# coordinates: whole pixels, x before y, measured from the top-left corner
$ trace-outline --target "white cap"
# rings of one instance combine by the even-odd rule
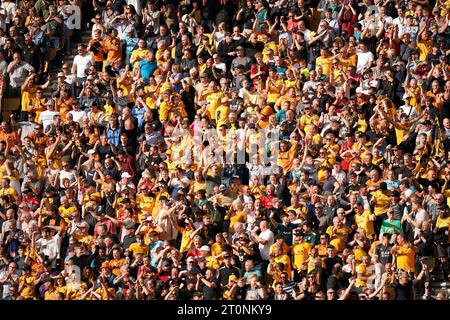
[[[181,179],[181,182],[187,184],[191,181],[186,177],[185,177]]]
[[[404,100],[411,97],[408,93],[405,93],[402,98]]]
[[[94,149],[91,149],[87,151],[87,154],[94,154],[95,153]]]
[[[209,246],[205,245],[201,247],[200,250],[201,251],[206,251],[210,252],[210,250]]]
[[[363,93],[364,91],[362,87],[357,87],[356,89],[356,93]]]
[[[369,84],[371,87],[376,87],[377,89],[378,85],[378,81],[374,79],[370,81]]]
[[[131,175],[127,172],[125,172],[121,174],[121,178],[131,178]]]

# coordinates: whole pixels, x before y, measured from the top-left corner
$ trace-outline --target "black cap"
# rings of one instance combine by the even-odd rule
[[[397,197],[401,196],[400,195],[399,191],[395,190],[394,189],[391,193],[391,196]]]
[[[25,271],[31,271],[31,267],[27,264],[24,264],[21,269]]]

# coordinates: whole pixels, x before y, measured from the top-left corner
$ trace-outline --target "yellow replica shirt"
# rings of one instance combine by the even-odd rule
[[[355,283],[355,287],[364,287],[368,284],[366,284],[366,280],[362,280],[361,277],[361,275],[368,277],[372,274],[370,273],[369,273],[366,267],[363,263],[360,263],[356,268],[357,278]]]
[[[343,226],[339,228],[338,228],[335,234],[335,236],[332,236],[333,228],[333,226],[329,226],[326,231],[326,233],[330,235],[330,245],[334,246],[337,251],[340,252],[344,250],[346,246],[346,241],[345,241],[350,231],[349,227]]]
[[[356,67],[357,63],[357,58],[356,54],[354,54],[346,58],[340,57],[337,58],[338,62],[339,61],[343,68],[342,68],[344,72],[346,71],[349,66],[351,66]]]
[[[371,240],[375,232],[374,233],[374,228],[373,221],[370,220],[371,211],[365,210],[360,214],[355,214],[354,218],[358,228],[360,228],[364,230],[366,235]]]
[[[153,197],[147,196],[143,194],[138,194],[136,198],[136,202],[139,208],[140,208],[140,212],[138,214],[138,222],[142,222],[142,213],[151,214],[152,211],[155,205],[155,200]]]
[[[427,41],[423,40],[419,40],[416,42],[419,53],[419,60],[424,61],[426,60],[427,56],[431,51],[431,47],[433,43],[433,42],[431,39]]]
[[[144,255],[145,256],[149,254],[149,246],[144,244],[143,246],[140,246],[136,243],[132,243],[129,248],[129,250],[133,253],[133,257],[134,256],[139,253]]]
[[[216,111],[218,108],[221,102],[221,100],[224,96],[223,92],[219,91],[217,92],[206,93],[205,98],[206,100],[209,104],[207,110],[211,116],[211,120],[216,120],[216,115],[217,117]]]
[[[101,287],[100,287],[94,292],[101,296],[101,300],[111,300],[110,296],[115,296],[115,292],[114,288],[109,288],[108,287],[107,292]]]
[[[53,289],[55,290],[49,291],[47,290],[44,295],[44,300],[58,300],[59,298],[58,292],[62,292],[57,289]],[[63,293],[64,295],[64,292]]]
[[[227,125],[228,123],[228,116],[230,112],[230,108],[228,106],[224,105],[220,105],[216,110],[216,118],[217,128],[218,128],[222,125]]]
[[[330,57],[324,58],[319,56],[319,57],[316,58],[316,66],[321,66],[324,74],[329,78],[330,77],[331,69],[331,59]]]
[[[137,62],[133,60],[135,59],[139,59],[139,61],[144,60],[146,56],[149,51],[148,49],[137,49],[133,50],[131,55],[130,57],[130,61],[132,61]]]
[[[292,278],[291,259],[290,260],[289,256],[283,254],[283,255],[280,256],[273,259],[277,263],[283,263],[284,265],[284,271],[287,272],[288,276],[288,280]]]
[[[191,236],[194,231],[195,230],[188,230],[184,228],[179,228],[179,231],[182,233],[182,237],[180,247],[180,251],[181,253],[188,252],[191,248],[193,244],[193,239],[192,241]]]
[[[21,283],[24,283],[23,289],[20,295],[26,299],[31,299],[35,297],[34,286],[34,282],[36,281],[36,277],[35,276],[31,276],[27,277],[24,275],[19,278],[19,287]]]
[[[10,196],[10,197],[13,201],[17,201],[19,197],[17,192],[13,187],[9,187],[5,189],[5,188],[0,189],[0,196]]]
[[[214,256],[210,255],[211,256],[206,257],[206,267],[209,268],[216,270],[219,269],[220,265],[218,261]]]
[[[284,255],[288,255],[290,251],[291,251],[289,246],[284,242],[281,247],[276,243],[272,244],[269,249],[269,254],[272,255],[273,255],[275,248],[280,248],[281,254]]]
[[[305,114],[300,117],[300,125],[303,127],[306,134],[310,135],[310,130],[311,130],[309,125],[313,124],[317,125],[319,121],[319,119],[318,115],[314,114],[311,117]]]
[[[267,94],[267,102],[268,104],[272,103],[276,103],[277,101],[281,96],[280,92],[284,84],[283,80],[279,78],[279,79],[274,80],[273,82],[269,79],[267,83],[268,83]]]
[[[216,257],[222,254],[222,248],[220,244],[216,242],[217,243],[212,244],[211,247],[211,254],[215,257]],[[220,265],[223,263],[223,257],[222,257],[217,258],[217,259]]]
[[[373,192],[372,191],[372,195],[375,200],[374,215],[379,216],[383,214],[386,214],[390,204],[390,197],[382,192],[381,190],[377,190]]]
[[[408,272],[414,272],[415,270],[415,253],[413,249],[409,247],[399,246],[397,250],[397,256],[396,260],[397,264],[397,269],[399,269]]]
[[[235,224],[239,222],[246,223],[246,215],[244,212],[240,211],[241,212],[238,212],[232,216],[230,216],[230,222],[229,231],[232,232],[233,232],[234,228],[233,230],[234,224]]]
[[[65,206],[60,206],[58,210],[59,215],[68,223],[70,222],[69,217],[72,216],[73,213],[78,211],[77,207],[73,204],[67,208],[63,207]]]
[[[303,243],[293,245],[291,250],[291,254],[293,258],[293,262],[295,266],[296,266],[298,270],[306,270],[307,266],[306,262],[308,258],[311,251],[312,246],[311,244],[307,242],[303,242]]]
[[[290,149],[286,150],[288,151],[282,152],[281,150],[279,151],[278,160],[278,164],[283,170],[286,173],[290,171],[292,167],[294,158],[297,151],[298,142],[294,140],[291,145]]]
[[[94,237],[93,236],[88,234],[89,235],[73,234],[73,237],[79,242],[86,244],[86,245],[89,249],[92,245],[94,241]]]

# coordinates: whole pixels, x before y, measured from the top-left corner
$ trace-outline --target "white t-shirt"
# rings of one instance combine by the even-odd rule
[[[266,230],[260,233],[259,238],[263,240],[267,240],[268,242],[264,245],[261,243],[259,243],[259,250],[261,254],[262,259],[265,260],[269,260],[269,254],[271,245],[274,243],[274,236],[273,232],[269,229]]]
[[[408,115],[408,119],[410,119],[410,120],[418,116],[418,114],[417,109],[411,106],[408,106],[404,105],[400,107],[400,108],[404,114]]]
[[[38,122],[43,124],[43,127],[45,131],[47,127],[47,126],[51,124],[53,122],[53,118],[55,115],[59,115],[61,114],[57,111],[52,111],[46,110],[41,113],[39,117]]]
[[[16,12],[17,8],[16,4],[15,3],[10,1],[11,2],[2,2],[1,7],[1,8],[5,9],[6,13],[6,17],[5,22],[7,23],[11,23]]]
[[[360,52],[357,52],[358,61],[357,64],[357,72],[360,73],[362,72],[369,67],[369,64],[374,60],[374,56],[372,52],[368,51],[367,52],[363,52],[359,51]]]
[[[88,53],[87,52],[84,56],[78,55],[77,54],[74,58],[73,64],[76,65],[76,76],[79,78],[87,78],[86,71],[89,67],[89,66],[94,64],[94,60],[92,56]]]
[[[86,114],[86,112],[81,110],[77,111],[73,111],[73,110],[68,113],[71,113],[73,117],[73,121],[76,122],[80,123],[82,119]]]
[[[43,252],[46,255],[50,257],[51,256],[55,256],[55,254],[57,259],[59,257],[61,241],[61,237],[57,234],[54,236],[49,240],[42,238],[36,241],[36,243],[39,248],[39,252]]]
[[[23,122],[18,122],[17,125],[19,127],[22,129],[21,134],[21,140],[23,141],[25,137],[27,137],[34,129],[37,125],[37,124],[27,121],[21,121]]]

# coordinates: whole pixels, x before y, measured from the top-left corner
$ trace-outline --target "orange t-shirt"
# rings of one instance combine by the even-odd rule
[[[104,46],[107,53],[107,57],[105,61],[112,62],[123,59],[122,58],[122,53],[120,44],[120,40],[117,38],[117,45],[113,44],[113,39],[106,39],[105,42]]]
[[[98,47],[97,53],[95,55],[91,50],[91,54],[93,57],[95,62],[105,61],[104,60],[104,52],[105,54],[104,48],[105,44],[105,40],[100,40],[91,39],[89,42],[89,46],[91,46],[91,48],[94,43],[99,42],[101,45],[101,47]]]

